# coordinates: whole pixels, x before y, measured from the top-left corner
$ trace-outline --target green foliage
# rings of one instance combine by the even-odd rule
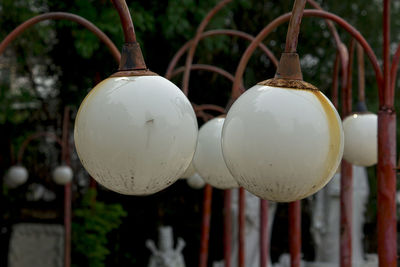
[[[128,216],[120,204],[107,204],[96,200],[96,190],[89,190],[84,196],[79,207],[73,210],[72,237],[72,251],[76,257],[72,257],[74,266],[102,267],[105,266],[105,260],[110,251],[107,246],[108,240],[107,235],[113,230],[117,229],[122,222],[122,218]],[[79,262],[74,260],[79,258]]]

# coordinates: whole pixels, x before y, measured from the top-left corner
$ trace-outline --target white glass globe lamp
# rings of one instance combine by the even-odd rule
[[[138,43],[126,43],[123,48],[119,71],[107,79],[98,84],[86,97],[79,108],[75,123],[74,135],[76,149],[82,164],[89,173],[98,183],[111,190],[122,194],[133,195],[149,195],[162,190],[172,184],[183,174],[190,164],[196,147],[198,127],[196,117],[191,104],[181,90],[171,82],[148,70],[145,64]]]
[[[53,171],[52,177],[53,177],[54,182],[60,185],[65,185],[71,182],[73,178],[73,172],[71,168],[69,166],[65,165],[63,165],[56,167]]]
[[[23,166],[19,165],[15,165],[11,167],[10,168],[7,172],[5,178],[5,182],[7,186],[11,188],[15,188],[25,183],[28,179],[28,173],[27,169]]]
[[[200,189],[204,187],[206,183],[205,182],[203,178],[197,173],[196,173],[187,179],[187,183],[191,188],[196,189]]]
[[[218,189],[226,189],[237,188],[238,184],[228,169],[225,163],[222,152],[221,141],[222,130],[225,118],[219,117],[206,122],[200,129],[198,136],[197,145],[193,160],[193,164],[196,170],[205,181],[205,182]]]
[[[263,199],[280,202],[289,202],[302,199],[316,192],[326,185],[335,173],[342,157],[343,151],[343,131],[340,117],[331,102],[314,86],[300,80],[291,80],[275,78],[260,83],[249,89],[233,104],[226,117],[222,134],[222,151],[227,166],[238,183],[251,193]]]
[[[343,159],[354,165],[363,166],[367,167],[376,164],[378,160],[377,135],[378,132],[377,127],[377,115],[369,112],[357,112],[346,117],[343,121],[344,137],[345,135]]]

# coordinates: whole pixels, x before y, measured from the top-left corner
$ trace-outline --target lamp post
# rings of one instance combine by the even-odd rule
[[[396,129],[395,112],[393,103],[394,87],[394,80],[399,59],[397,49],[390,67],[389,42],[389,18],[390,2],[385,0],[384,3],[384,25],[383,29],[384,39],[384,71],[383,73],[375,54],[368,43],[358,31],[343,19],[331,13],[317,10],[304,10],[304,16],[312,16],[332,20],[349,33],[363,48],[371,63],[374,70],[379,90],[379,96],[380,110],[378,116],[378,224],[378,247],[379,261],[382,266],[396,266],[396,223],[395,200],[395,154],[396,142],[395,135]],[[234,88],[238,88],[241,81],[242,74],[250,56],[259,42],[274,28],[270,25],[262,30],[243,55],[236,72]],[[280,24],[286,15],[284,15],[275,20],[273,24]]]
[[[175,182],[189,166],[195,150],[197,135],[197,123],[194,111],[186,97],[174,84],[150,71],[146,67],[139,45],[136,40],[133,24],[125,1],[115,0],[113,4],[119,14],[124,32],[125,40],[118,72],[102,82],[91,91],[80,106],[75,123],[74,137],[78,155],[84,167],[95,180],[109,189],[123,194],[134,195],[146,195],[158,192]]]

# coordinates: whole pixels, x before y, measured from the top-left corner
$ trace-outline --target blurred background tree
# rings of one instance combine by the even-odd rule
[[[12,44],[0,58],[0,131],[0,176],[12,164],[12,149],[17,149],[26,135],[39,130],[60,132],[63,107],[69,105],[76,112],[82,100],[97,81],[107,77],[117,70],[117,65],[106,47],[100,43],[94,35],[75,23],[66,21],[45,21],[28,30]],[[191,189],[181,180],[168,189],[149,197],[130,197],[116,194],[100,188],[97,199],[106,203],[120,203],[127,214],[117,231],[112,231],[108,238],[107,248],[110,252],[105,259],[106,266],[146,266],[149,252],[143,244],[147,238],[155,239],[158,225],[172,225],[176,235],[184,238],[188,242],[184,252],[187,266],[195,266],[198,259],[200,232],[202,192]],[[137,34],[147,65],[151,70],[163,75],[174,53],[195,34],[196,28],[207,13],[218,1],[214,0],[172,0],[168,1],[150,0],[128,1]],[[50,11],[62,11],[76,13],[91,21],[107,34],[118,47],[122,46],[123,38],[118,16],[109,0],[96,0],[49,1],[45,0],[1,0],[0,5],[0,36],[1,40],[19,24],[35,15]],[[331,84],[332,68],[335,56],[335,47],[324,21],[316,18],[305,18],[302,25],[298,50],[302,59],[304,79],[317,86],[329,96]],[[294,1],[275,1],[236,0],[221,11],[211,22],[207,29],[227,28],[241,30],[255,35],[268,23],[278,16],[291,10]],[[341,2],[328,0],[319,3],[327,10],[340,15],[361,31],[380,59],[382,41],[381,32],[382,0]],[[238,62],[249,42],[224,36],[217,36],[201,41],[196,52],[195,62],[216,65],[234,74]],[[211,103],[225,106],[229,98],[231,84],[223,78],[207,72],[194,72],[191,76],[189,99],[196,104]],[[210,260],[222,259],[222,191],[214,190],[213,219],[210,247]],[[257,82],[274,76],[274,67],[264,54],[257,51],[252,58],[245,73],[244,82],[247,89]],[[81,168],[75,155],[74,160],[76,182],[74,188],[74,208],[78,208],[80,202],[88,187],[88,176]],[[367,100],[371,111],[377,112],[377,88],[371,64],[366,63]],[[286,24],[272,33],[264,42],[278,58],[283,49],[286,33]],[[373,227],[375,222],[376,201],[374,168],[370,168],[371,196],[367,222]],[[399,42],[400,16],[392,16],[392,44]],[[6,263],[7,241],[2,237],[0,266]],[[399,14],[400,6],[397,2],[392,4],[392,15]],[[339,29],[339,33],[346,45],[350,42],[348,35]],[[0,211],[5,215],[12,207],[1,204]],[[180,87],[181,79],[180,75],[172,80]],[[9,203],[10,195],[6,195],[1,203]],[[7,229],[7,221],[3,216],[1,225]],[[286,235],[286,228],[273,233]],[[305,258],[312,257],[312,252],[305,251]],[[355,69],[353,83],[356,89],[357,82]],[[374,236],[369,249],[374,250]],[[285,244],[281,244],[280,249],[286,249]],[[180,65],[185,64],[182,58]]]

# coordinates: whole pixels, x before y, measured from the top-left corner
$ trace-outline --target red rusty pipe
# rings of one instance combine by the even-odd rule
[[[21,24],[17,27],[10,33],[6,37],[0,44],[0,54],[2,54],[8,45],[17,37],[27,29],[36,24],[42,21],[47,20],[67,20],[75,22],[83,26],[96,35],[108,48],[117,62],[119,62],[121,56],[119,51],[114,44],[102,31],[89,21],[80,16],[74,14],[63,12],[51,12],[43,14],[34,17],[28,20]]]
[[[339,63],[340,57],[338,52],[337,51],[335,58],[333,70],[332,81],[332,87],[331,98],[332,102],[336,109],[338,108],[338,88],[339,70]]]
[[[268,265],[269,253],[269,244],[268,223],[268,208],[269,204],[267,200],[260,199],[260,240],[259,238],[260,246],[260,267],[267,267]]]
[[[223,69],[220,68],[212,65],[202,64],[194,64],[192,65],[191,66],[191,70],[203,70],[213,72],[218,74],[228,79],[233,82],[234,80],[234,76],[228,72]],[[169,78],[167,79],[171,79],[172,78],[180,73],[184,72],[185,68],[184,66],[183,66],[176,69],[171,73]],[[240,89],[243,93],[245,89],[243,85],[241,85]]]
[[[202,225],[201,234],[201,241],[200,254],[199,267],[207,267],[208,255],[208,249],[209,239],[210,227],[211,213],[212,191],[212,187],[208,184],[207,183],[204,189],[203,211]]]
[[[119,15],[124,34],[125,39],[125,43],[135,43],[136,41],[136,35],[134,30],[134,26],[132,20],[128,7],[125,0],[114,0],[110,1],[112,2]]]
[[[394,97],[391,93],[390,86],[391,82],[390,81],[390,0],[384,0],[383,5],[383,74],[385,78],[383,81],[384,88],[383,93],[384,101],[386,104],[393,105],[394,101]]]
[[[245,189],[241,187],[238,192],[239,195],[238,200],[238,205],[239,209],[238,216],[238,229],[239,227],[238,234],[239,238],[238,255],[238,267],[245,267],[245,240],[246,236],[245,232],[246,226],[246,216],[245,214],[246,210],[245,193],[246,195]]]
[[[62,141],[56,134],[48,132],[38,132],[28,136],[21,145],[20,149],[18,150],[17,159],[18,164],[21,164],[22,162],[23,156],[26,149],[30,142],[39,138],[44,137],[50,138],[56,142],[62,147],[63,143]]]
[[[212,36],[221,35],[226,35],[238,37],[251,41],[254,40],[254,36],[244,32],[236,30],[222,29],[218,30],[213,30],[207,31],[201,34],[200,39],[201,40],[208,37]],[[166,71],[165,78],[171,79],[172,73],[177,63],[182,56],[187,50],[190,46],[193,41],[194,40],[190,40],[179,49],[174,56],[170,62]],[[274,54],[261,42],[258,46],[267,56],[276,67],[278,62],[278,61]]]
[[[378,113],[378,170],[378,211],[377,215],[378,231],[378,253],[380,266],[391,267],[397,266],[397,248],[396,209],[395,195],[396,191],[396,115],[394,109],[380,109]]]
[[[296,53],[298,40],[298,36],[300,31],[301,20],[303,15],[303,13],[307,0],[295,0],[291,15],[287,32],[285,48],[285,53]]]
[[[364,52],[362,48],[358,43],[357,46],[357,52],[358,72],[358,101],[361,102],[365,102],[365,75],[364,56]]]
[[[383,77],[382,72],[380,68],[379,63],[372,49],[368,43],[362,35],[351,25],[343,19],[336,15],[325,11],[317,10],[304,10],[303,17],[319,17],[331,20],[335,22],[344,29],[348,32],[360,43],[364,49],[373,66],[375,73],[379,89],[379,94],[380,102],[382,99],[381,92],[383,87],[382,86]],[[277,27],[288,20],[290,17],[290,12],[277,18],[266,26],[256,37],[253,42],[249,45],[244,53],[236,70],[235,77],[235,81],[232,89],[234,100],[241,94],[238,91],[239,86],[240,86],[243,74],[247,64],[250,58],[258,44],[270,33]]]
[[[340,197],[340,267],[352,267],[352,204],[353,186],[352,165],[343,159],[341,164]],[[353,38],[350,44],[349,53],[348,72],[347,85],[343,88],[342,97],[342,116],[344,117],[351,113],[352,109],[352,75],[355,41]]]
[[[194,54],[201,35],[211,19],[214,16],[227,4],[231,2],[233,0],[221,0],[206,16],[202,21],[197,29],[196,34],[192,42],[186,58],[185,69],[184,76],[182,82],[182,90],[187,96],[188,87],[190,76],[190,67],[193,61]]]
[[[203,104],[199,105],[192,103],[192,105],[195,111],[197,111],[210,110],[219,112],[223,114],[225,113],[225,109],[219,106],[211,104]]]
[[[291,262],[291,267],[300,267],[301,259],[301,203],[299,200],[294,202],[289,203],[289,239]]]
[[[338,33],[332,21],[328,20],[326,20],[326,23],[332,35],[336,45],[338,46],[338,44],[342,43],[342,42]],[[307,0],[307,4],[308,3],[314,8],[319,10],[323,10],[321,6],[316,2],[313,0]]]
[[[378,114],[378,184],[378,211],[377,215],[378,231],[378,253],[380,265],[387,267],[397,266],[397,236],[396,205],[395,197],[396,193],[396,116],[394,105],[394,87],[391,86],[393,77],[390,77],[390,7],[390,0],[384,0],[383,5],[383,70],[384,76],[383,83],[383,101],[380,101],[380,108]]]
[[[71,267],[71,183],[69,183],[64,186],[64,234],[65,238],[64,243],[64,267]],[[65,107],[64,110],[63,126],[62,133],[62,159],[66,165],[70,166],[70,162],[69,139],[68,134],[69,136],[69,118],[70,120],[69,114],[70,110],[69,107]]]
[[[232,226],[231,205],[232,193],[231,189],[228,189],[224,191],[224,261],[225,267],[231,267],[231,258],[232,246],[231,248],[232,240]]]
[[[398,69],[398,67],[400,59],[400,44],[398,44],[397,48],[394,55],[393,56],[392,60],[390,74],[391,80],[390,90],[393,91],[395,90],[396,82],[396,77]]]

